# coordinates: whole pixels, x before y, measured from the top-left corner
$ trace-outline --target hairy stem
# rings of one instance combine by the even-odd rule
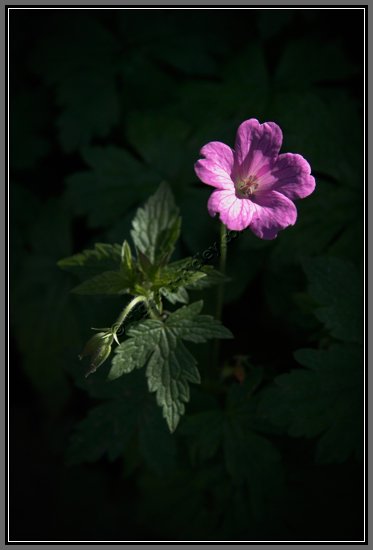
[[[227,239],[226,241],[227,230],[226,226],[221,222],[220,231],[220,262],[219,266],[221,274],[225,275],[226,266],[227,248]],[[217,320],[221,320],[223,306],[224,296],[224,282],[221,282],[218,288],[217,294],[216,315]]]
[[[116,334],[122,325],[124,321],[129,314],[136,305],[141,302],[147,302],[147,298],[144,296],[137,296],[130,301],[122,311],[113,325],[113,333],[115,333]]]
[[[219,267],[222,274],[225,275],[226,266],[227,250],[227,229],[225,225],[221,222],[220,231],[220,258]],[[224,282],[221,282],[217,290],[216,317],[220,322],[222,315],[223,304],[224,298]],[[219,359],[220,343],[219,339],[214,340],[212,363],[213,367],[218,369],[219,365]]]

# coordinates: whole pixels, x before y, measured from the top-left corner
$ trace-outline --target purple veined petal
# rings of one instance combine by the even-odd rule
[[[228,190],[216,190],[211,195],[208,202],[208,210],[211,216],[213,216],[217,213],[219,213],[221,222],[230,230],[241,231],[250,225],[254,211],[253,205],[250,200],[240,199],[236,196],[234,191]]]
[[[255,119],[250,119],[240,124],[237,132],[235,144],[235,176],[243,179],[249,175],[256,175],[264,165],[271,165],[277,157],[282,144],[283,135],[279,126],[273,122],[268,122],[261,124]]]
[[[204,183],[210,185],[219,189],[234,189],[234,184],[229,174],[224,170],[214,161],[205,159],[201,159],[196,162],[194,166],[197,177]]]
[[[203,156],[208,160],[215,162],[219,166],[230,176],[232,172],[234,161],[234,153],[232,149],[227,145],[221,142],[216,141],[210,142],[203,146],[199,154]]]
[[[267,192],[257,193],[251,198],[255,209],[255,213],[249,228],[260,238],[268,240],[276,238],[278,231],[295,224],[297,217],[297,211],[293,202],[282,194],[276,191],[269,191]]]
[[[311,173],[311,168],[308,162],[299,154],[287,153],[278,156],[276,161],[270,172],[268,172],[261,177],[260,186],[262,190],[268,190],[272,189],[281,193],[288,198],[292,200],[306,197],[314,191],[315,187],[315,180]]]

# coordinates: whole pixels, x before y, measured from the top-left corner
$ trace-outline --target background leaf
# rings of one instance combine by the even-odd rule
[[[169,188],[166,184],[162,184],[154,195],[151,196],[143,208],[139,208],[132,223],[133,227],[131,235],[137,249],[148,258],[152,264],[162,261],[165,263],[167,258],[171,256],[180,233],[180,219],[178,215],[179,211],[175,204],[173,197]]]
[[[120,49],[120,44],[102,23],[95,18],[80,14],[71,19],[66,13],[55,20],[44,39],[40,41],[32,59],[32,68],[43,77],[47,84],[55,86],[57,103],[63,110],[57,121],[61,145],[65,151],[70,152],[84,145],[88,145],[95,136],[107,136],[110,130],[117,120],[119,112],[119,104],[115,81],[115,76],[118,69],[118,56]],[[92,94],[92,89],[97,91]]]

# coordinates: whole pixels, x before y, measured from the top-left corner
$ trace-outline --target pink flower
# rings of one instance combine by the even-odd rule
[[[310,174],[311,169],[308,163],[301,155],[289,153],[278,154],[282,143],[282,132],[279,126],[272,122],[261,124],[255,118],[242,122],[238,129],[234,150],[222,142],[210,142],[203,147],[200,152],[205,158],[196,162],[194,170],[201,181],[216,188],[211,195],[208,202],[208,210],[211,216],[220,213],[220,219],[228,229],[240,231],[248,227],[261,239],[275,239],[278,231],[294,224],[297,218],[297,210],[292,200],[307,197],[315,190],[315,178]]]

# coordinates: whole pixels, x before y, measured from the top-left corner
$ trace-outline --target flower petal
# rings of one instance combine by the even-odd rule
[[[211,195],[208,202],[208,210],[211,216],[215,216],[216,212],[220,214],[220,219],[226,226],[229,230],[241,231],[250,225],[254,211],[251,201],[244,199],[239,199],[235,194],[234,190],[216,190]]]
[[[212,160],[203,159],[197,161],[194,166],[197,177],[204,183],[210,185],[219,189],[234,189],[234,184],[229,174],[214,161]]]
[[[276,191],[271,191],[267,192],[257,193],[251,199],[256,210],[249,228],[260,238],[268,240],[276,238],[278,231],[294,224],[297,218],[297,211],[293,202],[282,194]]]
[[[261,124],[255,119],[249,119],[240,125],[237,132],[235,146],[235,157],[236,163],[234,176],[244,178],[248,175],[255,175],[267,165],[272,163],[276,159],[282,144],[282,132],[279,126],[273,122],[268,122]]]
[[[269,173],[263,176],[261,179],[260,187],[267,190],[272,189],[277,191],[292,200],[306,197],[314,191],[315,187],[315,180],[311,173],[311,169],[309,163],[299,154],[286,153],[279,155],[275,164]]]
[[[220,189],[227,189],[234,188],[234,184],[231,178],[231,174],[234,161],[234,157],[232,149],[223,143],[219,142],[210,142],[201,149],[200,154],[207,157],[196,162],[194,166],[197,177],[204,183]]]
[[[208,143],[201,148],[200,154],[208,160],[214,161],[217,165],[221,167],[227,174],[231,175],[232,170],[234,161],[234,154],[232,149],[227,145],[221,142],[214,141]]]

